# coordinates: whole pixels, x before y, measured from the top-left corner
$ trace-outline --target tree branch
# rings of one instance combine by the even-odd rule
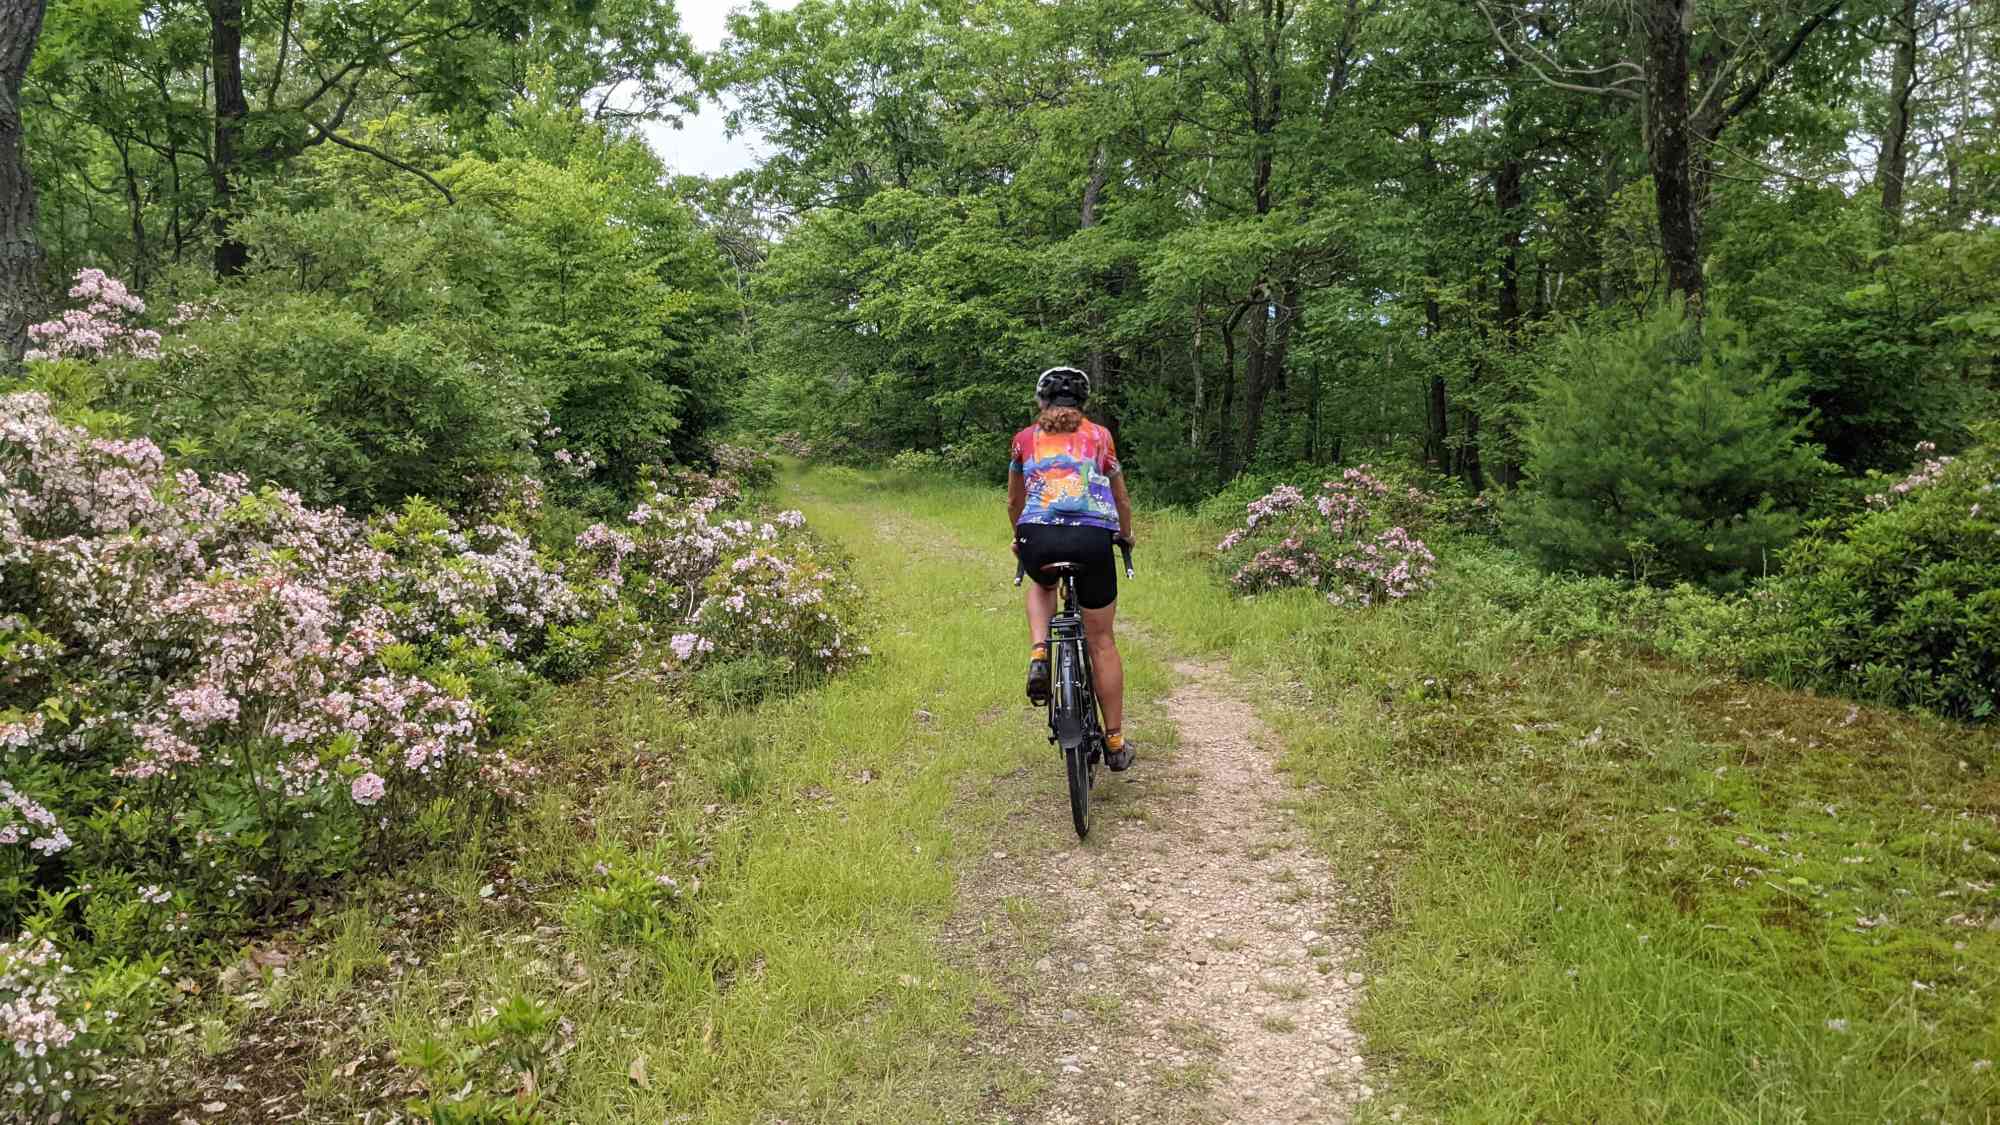
[[[455,204],[455,198],[450,190],[428,173],[377,148],[339,135],[315,122],[310,122],[321,140],[361,153],[372,156],[391,166],[421,178],[443,196],[449,204]]]
[[[1846,0],[1833,0],[1800,26],[1780,53],[1765,66],[1759,75],[1724,108],[1719,124],[1725,124],[1750,109],[1769,85],[1793,60],[1813,33],[1837,14]]]
[[[1565,81],[1552,76],[1532,59],[1525,56],[1520,45],[1509,41],[1494,15],[1486,0],[1477,0],[1476,6],[1485,18],[1497,45],[1504,53],[1527,68],[1541,82],[1554,88],[1593,95],[1613,95],[1637,102],[1643,97],[1640,91],[1625,84],[1644,79],[1627,76],[1602,87]],[[1540,51],[1533,51],[1552,67],[1565,73],[1578,73],[1549,58]],[[1628,68],[1634,64],[1620,62],[1604,67],[1581,72],[1587,74],[1601,73],[1607,70]]]

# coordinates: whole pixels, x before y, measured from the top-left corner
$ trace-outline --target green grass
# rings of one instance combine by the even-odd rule
[[[1370,982],[1360,1014],[1377,1087],[1416,1118],[1461,1121],[1989,1121],[2000,1104],[2000,1079],[1974,1062],[2000,1058],[2000,763],[1992,733],[1724,679],[1595,640],[1556,646],[1531,606],[1493,596],[1506,564],[1447,545],[1445,584],[1419,602],[1353,614],[1298,593],[1235,600],[1208,569],[1214,530],[1171,512],[1142,519],[1139,576],[1120,599],[1139,741],[1170,741],[1147,701],[1171,687],[1163,656],[1227,656],[1284,745],[1282,763],[1302,785],[1296,811],[1372,926],[1362,965]],[[260,1067],[268,1087],[303,1089],[317,1118],[334,1120],[464,1081],[506,1098],[521,1080],[498,1060],[516,1044],[553,1120],[978,1121],[981,1106],[1029,1106],[1045,1080],[964,1054],[977,999],[995,994],[940,942],[962,872],[993,849],[1026,767],[1035,804],[1062,828],[1062,780],[1017,702],[1023,627],[995,491],[819,470],[782,484],[819,530],[847,547],[873,608],[875,659],[834,683],[752,708],[700,713],[640,685],[579,685],[545,715],[537,754],[551,781],[529,809],[424,860],[354,904],[322,914],[264,1009],[201,1029],[214,1076]],[[1032,899],[1010,898],[983,924],[1013,927],[1032,956],[1051,923]],[[685,890],[663,906],[638,892],[658,873]],[[1168,1029],[1189,1050],[1220,1049],[1206,1027]],[[1205,1062],[1175,1077],[1192,1090],[1216,1079]]]
[[[747,708],[692,708],[646,685],[597,683],[566,690],[544,716],[531,750],[549,784],[493,835],[469,835],[323,914],[298,940],[309,948],[252,1013],[218,998],[218,1031],[201,1035],[216,1059],[194,1064],[211,1086],[236,1078],[255,1091],[301,1090],[313,1118],[346,1120],[372,1107],[466,1087],[505,1102],[531,1081],[549,1120],[934,1122],[971,1119],[984,1098],[1030,1098],[1036,1075],[993,1076],[963,1057],[980,983],[940,940],[961,871],[993,848],[1007,812],[994,781],[1028,769],[1037,807],[1067,833],[1062,774],[1018,699],[1026,629],[993,497],[932,512],[886,496],[870,482],[836,475],[788,480],[784,500],[853,554],[854,574],[870,596],[872,659],[855,672],[794,696]],[[1159,662],[1132,651],[1127,679],[1135,699],[1162,692],[1169,676]],[[1047,929],[1039,905],[1022,898],[1005,905],[1014,926]],[[1116,1018],[1109,999],[1078,1001],[1101,1018]],[[676,880],[678,899],[652,893],[659,875]]]
[[[2000,1108],[2000,1080],[1979,1060],[2000,1060],[2000,758],[1993,732],[1722,678],[1605,643],[1533,644],[1547,625],[1491,596],[1497,562],[1481,553],[1455,569],[1449,545],[1443,586],[1416,603],[1342,614],[1299,592],[1235,602],[1215,586],[1203,554],[1215,532],[1181,516],[1149,520],[1143,619],[1156,636],[1190,653],[1227,652],[1285,743],[1284,764],[1307,789],[1300,815],[1376,924],[1362,1027],[1394,1072],[1392,1097],[1420,1116],[1449,1120],[1730,1121],[1991,1120]]]

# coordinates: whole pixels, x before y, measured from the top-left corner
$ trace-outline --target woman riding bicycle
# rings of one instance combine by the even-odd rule
[[[1035,705],[1046,703],[1050,694],[1049,623],[1055,609],[1056,579],[1042,568],[1057,561],[1077,564],[1076,591],[1084,622],[1094,680],[1106,732],[1106,763],[1114,772],[1128,769],[1134,757],[1122,734],[1123,673],[1114,634],[1117,581],[1113,558],[1114,541],[1132,542],[1131,506],[1110,432],[1084,418],[1081,409],[1090,394],[1089,376],[1074,367],[1054,367],[1040,374],[1035,395],[1040,412],[1036,422],[1014,435],[1009,480],[1009,512],[1015,550],[1033,581],[1026,594],[1032,646],[1026,693]]]

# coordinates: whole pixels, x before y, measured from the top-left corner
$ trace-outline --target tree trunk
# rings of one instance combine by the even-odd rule
[[[1102,310],[1096,299],[1100,278],[1094,274],[1089,280],[1093,292],[1089,300],[1087,319],[1088,345],[1087,370],[1095,390],[1103,386],[1106,365]],[[1079,229],[1086,231],[1098,226],[1098,210],[1107,175],[1108,151],[1101,142],[1093,153],[1090,172],[1085,185],[1080,211]]]
[[[1612,214],[1616,197],[1620,188],[1619,161],[1616,149],[1608,145],[1604,155],[1604,172],[1602,181],[1602,212],[1607,217]],[[1599,237],[1600,251],[1598,264],[1597,291],[1599,309],[1610,309],[1617,300],[1617,287],[1607,259],[1609,255],[1602,250],[1602,236]]]
[[[1261,283],[1253,295],[1244,366],[1244,421],[1237,465],[1232,465],[1230,475],[1234,476],[1234,470],[1253,461],[1257,455],[1257,440],[1261,426],[1262,414],[1270,385],[1268,363],[1272,321],[1268,283]]]
[[[1479,450],[1481,420],[1477,411],[1468,406],[1465,410],[1465,435],[1462,450],[1462,470],[1469,486],[1475,494],[1485,490],[1486,483]]]
[[[1510,346],[1523,316],[1520,293],[1520,254],[1523,242],[1520,210],[1524,202],[1522,162],[1517,154],[1510,152],[1502,162],[1494,177],[1495,207],[1501,227],[1499,272],[1496,311],[1505,344]]]
[[[1698,191],[1693,166],[1689,77],[1689,51],[1694,0],[1647,0],[1643,19],[1647,38],[1646,60],[1648,156],[1654,184],[1669,290],[1682,295],[1697,311],[1705,298]]]
[[[241,156],[242,127],[249,110],[244,88],[242,64],[242,36],[249,0],[207,0],[210,21],[211,66],[214,77],[214,148],[211,165],[214,195],[211,225],[217,241],[214,264],[217,277],[241,276],[248,262],[248,248],[229,233]]]
[[[20,95],[25,73],[40,33],[45,7],[45,0],[0,0],[0,333],[4,333],[6,364],[19,364],[27,347],[26,329],[37,309],[42,255],[36,232],[36,194],[22,144]]]
[[[119,154],[132,243],[132,264],[129,282],[132,290],[141,291],[145,288],[147,267],[149,262],[144,215],[144,202],[137,174],[130,159],[130,144],[120,139],[113,139],[114,146]]]
[[[1905,182],[1908,165],[1907,145],[1910,126],[1910,105],[1915,85],[1919,0],[1903,0],[1898,24],[1896,50],[1892,74],[1887,123],[1876,173],[1876,184],[1887,225],[1892,231],[1899,227],[1902,219]]]
[[[1234,404],[1237,382],[1235,362],[1237,352],[1235,337],[1238,324],[1250,306],[1240,306],[1223,326],[1221,333],[1225,361],[1221,371],[1223,383],[1216,434],[1218,445],[1217,463],[1221,481],[1225,483],[1234,478],[1236,470],[1233,442]]]
[[[1204,409],[1203,363],[1202,358],[1203,324],[1203,307],[1198,301],[1194,310],[1192,342],[1190,349],[1190,362],[1193,385],[1193,400],[1190,414],[1188,443],[1190,450],[1199,448]]]

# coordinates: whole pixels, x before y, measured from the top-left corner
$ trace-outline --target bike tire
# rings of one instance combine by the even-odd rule
[[[1058,645],[1053,655],[1051,717],[1052,735],[1063,753],[1074,826],[1080,839],[1087,838],[1090,824],[1090,792],[1093,782],[1091,720],[1095,705],[1088,682],[1087,657],[1078,645],[1067,643]]]
[[[1092,773],[1090,758],[1090,747],[1087,743],[1064,748],[1067,779],[1074,826],[1080,840],[1087,838],[1090,829]]]

